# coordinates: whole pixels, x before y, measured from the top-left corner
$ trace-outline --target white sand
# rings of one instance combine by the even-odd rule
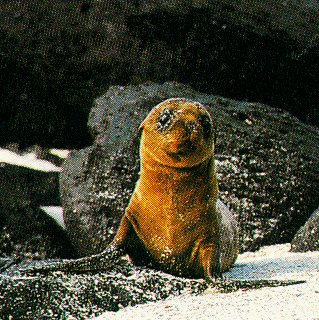
[[[40,159],[36,157],[35,153],[28,153],[20,155],[16,153],[6,149],[0,148],[0,163],[6,163],[8,164],[20,166],[36,170],[48,172],[60,172],[61,168],[48,161]]]
[[[60,206],[40,206],[41,209],[51,217],[64,229],[66,229],[66,228],[63,215],[63,208]]]
[[[229,319],[273,319],[313,319],[319,319],[319,252],[299,253],[290,253],[290,244],[265,247],[255,253],[245,253],[239,256],[235,266],[226,276],[235,279],[293,279],[306,280],[306,283],[284,287],[266,288],[228,293],[217,293],[212,290],[208,290],[203,294],[197,296],[186,294],[155,303],[151,303],[123,309],[118,312],[107,312],[96,319],[106,319],[110,320],[117,319],[169,319],[174,320],[179,319],[188,320]]]
[[[54,148],[49,150],[51,154],[63,159],[64,159],[68,158],[71,152],[70,150],[64,149],[56,149]]]

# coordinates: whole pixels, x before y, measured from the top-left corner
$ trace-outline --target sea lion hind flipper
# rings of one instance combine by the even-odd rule
[[[104,251],[98,254],[76,259],[59,261],[40,265],[41,266],[33,266],[19,270],[21,273],[30,274],[45,274],[50,272],[59,271],[71,273],[83,273],[93,271],[104,271],[112,269],[116,265],[124,264],[124,260],[119,260],[126,252],[125,247],[128,239],[133,230],[133,228],[128,218],[125,215],[122,219],[119,229],[113,240]]]
[[[266,287],[274,287],[294,285],[301,284],[307,282],[304,280],[281,280],[259,279],[235,280],[222,277],[211,281],[211,287],[219,292],[229,293],[234,291],[243,290],[258,289]]]
[[[90,256],[77,259],[56,261],[51,262],[47,260],[47,263],[40,265],[34,265],[21,269],[19,269],[20,273],[31,275],[38,274],[46,274],[50,272],[60,271],[70,273],[83,273],[93,271],[102,271],[110,269],[116,264],[119,259],[123,254],[123,250],[118,247],[111,245],[109,245],[105,250],[98,254]]]

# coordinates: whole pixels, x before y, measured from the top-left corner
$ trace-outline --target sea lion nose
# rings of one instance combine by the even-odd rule
[[[185,138],[191,142],[192,142],[193,145],[196,145],[198,142],[200,131],[198,122],[197,122],[193,120],[189,120],[185,125],[185,131],[186,135]]]
[[[197,130],[198,126],[198,124],[194,121],[189,121],[188,123],[187,121],[186,128],[187,130],[190,134]]]

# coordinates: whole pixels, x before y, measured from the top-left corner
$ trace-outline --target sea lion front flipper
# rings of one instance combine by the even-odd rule
[[[122,219],[118,230],[113,240],[110,245],[111,246],[117,248],[125,248],[126,245],[129,240],[129,237],[132,232],[134,232],[134,229],[131,222],[130,221],[127,216],[127,213],[128,209],[127,209],[125,214]]]
[[[201,265],[203,269],[204,278],[209,281],[213,281],[220,278],[221,276],[221,271],[219,257],[220,256],[219,251],[215,248],[219,246],[218,245],[214,247],[210,244],[204,244],[202,243],[199,249],[199,257]]]

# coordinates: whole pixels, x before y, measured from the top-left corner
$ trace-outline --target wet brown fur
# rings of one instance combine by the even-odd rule
[[[140,176],[116,236],[112,244],[116,247],[124,247],[135,263],[150,264],[165,271],[178,275],[209,278],[214,274],[222,272],[230,268],[238,254],[236,234],[228,241],[235,241],[227,255],[221,258],[221,222],[216,209],[216,204],[218,193],[218,185],[214,165],[214,139],[216,134],[214,124],[210,116],[202,105],[182,99],[170,99],[155,107],[141,125],[141,142],[140,146],[141,168]],[[167,130],[161,130],[159,120],[164,110],[171,110],[174,114]],[[205,131],[200,121],[202,117],[209,119],[209,136]],[[136,243],[143,247],[136,248]]]
[[[127,253],[136,264],[150,266],[177,275],[191,277],[204,277],[209,279],[231,267],[238,256],[238,235],[236,222],[227,210],[217,210],[218,185],[214,164],[214,143],[216,136],[215,125],[207,111],[201,104],[183,99],[169,99],[156,106],[149,114],[140,126],[141,139],[140,148],[141,165],[140,176],[115,238],[112,242],[102,253],[80,259],[63,261],[55,264],[31,269],[30,272],[47,272],[56,270],[74,272],[105,270],[120,256]]]

